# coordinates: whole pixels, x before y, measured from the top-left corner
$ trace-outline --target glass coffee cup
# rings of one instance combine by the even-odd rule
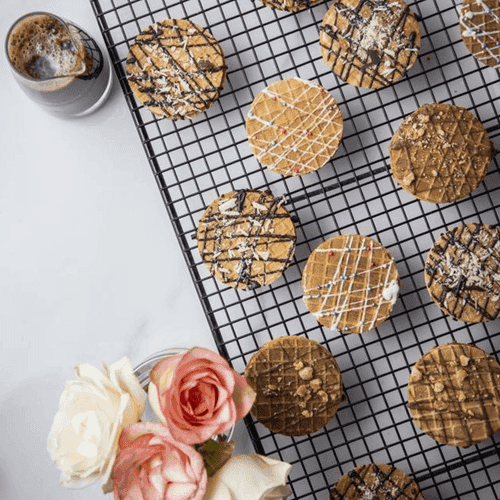
[[[105,101],[111,92],[113,76],[108,59],[92,37],[75,24],[46,12],[33,12],[23,16],[14,23],[8,32],[5,46],[6,54],[15,78],[22,90],[34,101],[53,114],[68,117],[84,116],[98,109]]]

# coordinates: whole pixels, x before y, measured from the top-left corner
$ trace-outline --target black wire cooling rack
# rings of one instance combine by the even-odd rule
[[[432,303],[423,283],[424,258],[435,238],[445,229],[467,221],[499,224],[500,176],[498,160],[494,161],[483,185],[463,201],[439,206],[422,203],[396,187],[388,166],[388,142],[403,118],[425,102],[446,102],[466,107],[481,119],[496,147],[500,149],[500,87],[498,71],[478,65],[459,37],[457,4],[449,0],[421,0],[409,3],[420,18],[423,40],[418,62],[400,82],[381,90],[361,90],[343,83],[324,65],[319,51],[318,29],[329,4],[325,3],[295,14],[272,10],[250,0],[90,0],[147,156],[177,236],[218,348],[240,373],[257,348],[272,337],[296,334],[305,335],[328,347],[341,366],[347,399],[328,426],[314,435],[291,439],[273,434],[249,417],[246,422],[256,451],[294,464],[290,481],[296,499],[328,500],[331,486],[352,467],[370,462],[390,463],[410,474],[419,484],[426,499],[495,500],[500,499],[500,436],[493,437],[480,445],[463,450],[437,444],[414,426],[406,405],[406,387],[411,366],[431,347],[454,340],[476,344],[500,359],[499,321],[474,326],[450,320]],[[201,213],[210,202],[224,192],[247,188],[270,189],[277,195],[286,195],[288,209],[298,217],[299,239],[294,262],[279,281],[267,288],[244,293],[221,285],[205,270],[193,239]],[[218,103],[193,121],[174,122],[158,119],[137,103],[128,86],[124,70],[126,55],[135,36],[148,25],[165,18],[188,18],[208,28],[222,44],[229,68],[227,84]],[[307,311],[301,299],[300,272],[314,246],[340,232],[365,234],[379,240],[395,256],[402,280],[401,296],[390,319],[376,330],[359,336],[340,335],[323,329]],[[337,98],[345,120],[344,138],[336,157],[321,170],[299,178],[284,178],[263,168],[249,151],[245,131],[245,118],[255,94],[274,81],[294,76],[319,82]]]

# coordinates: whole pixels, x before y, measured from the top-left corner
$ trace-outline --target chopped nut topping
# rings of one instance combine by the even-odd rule
[[[295,361],[293,365],[296,371],[298,371],[304,367],[302,366],[304,366],[302,361]]]
[[[459,391],[458,394],[458,401],[461,402],[465,401],[466,397],[465,393],[463,391]]]
[[[311,417],[312,416],[311,412],[307,411],[309,410],[304,410],[302,413],[303,416],[307,418]]]
[[[438,410],[438,411],[443,410],[445,410],[447,407],[447,403],[446,403],[442,401],[435,401],[434,404],[434,408]]]
[[[317,391],[319,390],[322,384],[322,380],[320,379],[314,379],[310,381],[309,384],[312,390],[316,392]]]
[[[444,389],[444,384],[441,382],[437,382],[434,386],[434,391],[440,393],[438,392],[442,392]]]
[[[419,381],[422,380],[422,373],[419,369],[415,367],[412,374],[415,381]]]
[[[298,387],[295,393],[296,396],[304,397],[307,394],[308,390],[306,386],[304,385],[302,385]]]
[[[320,398],[321,398],[322,402],[327,402],[328,400],[328,395],[325,391],[321,390],[317,393]]]
[[[461,384],[468,375],[466,371],[462,369],[461,369],[457,371],[457,377],[459,381]]]
[[[467,411],[470,416],[474,416],[474,412],[470,409]]]
[[[307,406],[305,402],[303,402],[303,401],[299,403],[299,406],[302,408],[306,408],[306,406]]]
[[[460,358],[460,364],[463,366],[467,366],[470,360],[470,358],[464,355],[461,355]]]
[[[277,386],[273,384],[269,384],[268,387],[268,389],[272,391],[276,391],[278,388]]]
[[[305,367],[299,371],[299,377],[304,380],[308,380],[312,379],[313,375],[313,369],[310,367]]]

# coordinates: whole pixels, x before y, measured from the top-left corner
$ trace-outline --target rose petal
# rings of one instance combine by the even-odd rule
[[[159,399],[159,395],[157,386],[151,381],[148,385],[148,398],[151,408],[158,419],[165,424],[166,423],[166,419],[162,411]]]
[[[115,392],[118,388],[113,385],[103,372],[102,372],[97,368],[89,364],[79,364],[74,367],[75,374],[76,376],[76,380],[85,384],[90,384],[94,385],[100,389],[104,392],[110,391]]]
[[[156,364],[153,368],[150,373],[150,380],[158,386],[156,387],[160,387],[162,391],[167,389],[170,385],[177,368],[179,364],[184,358],[188,352],[182,352],[174,356],[169,356],[163,359]]]
[[[184,500],[188,500],[196,498],[196,494],[198,489],[196,485],[188,484],[170,484],[168,487],[167,493],[165,497],[167,499]]]
[[[233,400],[235,404],[236,412],[236,421],[238,421],[245,417],[249,412],[256,398],[256,394],[254,390],[248,384],[245,378],[241,375],[235,372],[235,386],[234,391],[232,395]]]
[[[208,480],[207,489],[203,500],[225,500],[229,491],[230,499],[235,500],[263,500],[277,497],[281,494],[283,498],[289,495],[291,491],[285,484],[292,467],[292,465],[255,454],[249,455],[235,455]],[[219,494],[224,495],[219,499]]]
[[[137,410],[139,414],[136,420],[140,419],[144,410],[146,399],[146,393],[142,388],[137,377],[134,375],[134,371],[131,363],[128,357],[126,356],[119,361],[111,365],[109,372],[110,372],[110,378],[123,392],[131,395],[132,399],[138,407]]]

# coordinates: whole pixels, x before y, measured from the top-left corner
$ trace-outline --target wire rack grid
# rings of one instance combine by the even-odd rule
[[[387,145],[403,118],[425,102],[445,102],[466,107],[481,119],[496,147],[500,148],[500,97],[499,72],[479,65],[466,49],[458,33],[458,5],[450,0],[423,0],[409,3],[419,17],[422,33],[422,45],[417,63],[400,82],[380,90],[361,90],[343,83],[324,65],[319,50],[318,29],[329,5],[325,3],[295,14],[273,10],[249,0],[90,0],[147,156],[219,350],[241,373],[252,354],[267,340],[283,335],[302,334],[328,347],[341,366],[347,401],[341,406],[336,418],[316,434],[295,439],[273,434],[249,417],[245,420],[256,451],[294,464],[289,484],[296,499],[327,500],[332,485],[352,467],[370,462],[391,463],[409,473],[419,484],[426,500],[495,500],[500,498],[500,438],[495,436],[480,445],[462,449],[440,445],[421,433],[412,421],[406,405],[406,385],[411,367],[430,347],[453,340],[475,344],[500,358],[500,338],[497,322],[475,325],[451,321],[431,302],[422,279],[425,254],[441,231],[464,222],[499,224],[500,177],[499,162],[495,159],[485,181],[472,195],[459,202],[443,205],[423,204],[396,186],[389,171]],[[286,197],[289,210],[298,217],[299,239],[293,264],[279,281],[267,288],[244,292],[220,285],[204,267],[193,238],[203,209],[227,190],[266,189]],[[166,18],[187,18],[208,28],[222,45],[229,69],[226,87],[216,105],[192,121],[174,122],[158,119],[136,101],[128,87],[124,67],[127,51],[135,36],[150,24]],[[358,336],[336,334],[322,328],[305,308],[301,298],[300,274],[311,251],[320,242],[338,233],[362,233],[379,240],[396,258],[402,282],[401,296],[390,319],[374,331]],[[254,96],[271,82],[293,76],[318,81],[337,98],[345,120],[344,137],[337,155],[323,169],[299,178],[284,178],[263,168],[248,150],[244,120]]]

